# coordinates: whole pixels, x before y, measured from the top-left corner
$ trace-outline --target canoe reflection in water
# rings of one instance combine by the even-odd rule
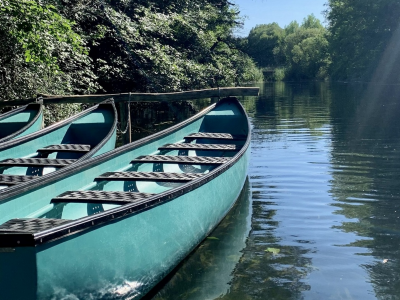
[[[245,184],[238,199],[232,209],[212,233],[176,268],[175,272],[173,272],[146,296],[145,299],[162,300],[171,300],[179,298],[190,300],[194,300],[215,299],[227,293],[231,286],[230,283],[233,277],[233,272],[242,255],[242,251],[246,245],[246,240],[251,229],[251,193],[248,179],[247,178]]]

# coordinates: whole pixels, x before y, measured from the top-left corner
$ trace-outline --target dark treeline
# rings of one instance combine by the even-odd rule
[[[226,0],[21,0],[2,0],[0,4],[0,101],[33,96],[38,93],[63,94],[140,91],[156,92],[185,90],[209,87],[235,85],[259,79],[260,73],[246,52],[255,60],[259,67],[275,70],[275,79],[315,79],[352,80],[398,82],[400,78],[399,57],[400,31],[399,27],[400,0],[365,1],[361,0],[328,0],[326,14],[326,28],[313,15],[306,17],[301,25],[294,21],[282,29],[275,23],[255,26],[246,39],[236,38],[233,32],[241,23],[239,8]]]
[[[233,85],[257,79],[260,74],[253,62],[241,49],[241,41],[233,36],[233,30],[241,23],[238,8],[226,0],[52,0],[2,0],[0,4],[0,100],[31,97],[38,93],[59,94],[141,91],[157,92],[186,90],[200,88]]]
[[[327,31],[313,15],[309,15],[300,26],[296,21],[291,22],[288,26],[283,29],[276,23],[263,25],[259,25],[252,29],[247,39],[247,51],[254,59],[258,63],[259,67],[275,69],[274,80],[289,79],[312,79],[316,78],[323,79],[327,77],[327,72],[330,62],[330,57],[328,51]]]
[[[254,59],[260,67],[275,70],[274,75],[275,80],[288,79],[326,79],[352,81],[369,81],[391,83],[400,83],[400,25],[398,16],[400,15],[400,0],[382,0],[376,1],[354,0],[328,0],[327,7],[325,14],[327,24],[325,28],[313,15],[306,17],[301,25],[294,21],[286,27],[281,29],[276,23],[255,26],[245,41],[247,45],[247,51]]]
[[[400,21],[399,17],[400,13],[400,0],[382,0],[374,1],[352,0],[330,0],[326,17],[329,23],[329,32],[330,50],[332,59],[331,74],[333,78],[345,80],[368,80],[397,83],[400,83]]]

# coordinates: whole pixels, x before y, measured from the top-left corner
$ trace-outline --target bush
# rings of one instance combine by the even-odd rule
[[[272,78],[275,81],[282,81],[285,77],[285,68],[276,68],[274,71]]]
[[[82,105],[80,104],[49,104],[45,106],[44,113],[44,122],[46,127],[54,123],[58,122],[67,118],[82,111]]]

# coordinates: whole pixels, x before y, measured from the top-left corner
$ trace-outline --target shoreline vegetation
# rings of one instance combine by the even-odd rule
[[[170,92],[240,84],[241,82],[257,80],[260,74],[254,63],[247,54],[241,51],[240,41],[233,35],[233,30],[240,24],[239,9],[225,0],[176,0],[170,1],[148,0],[115,0],[111,1],[101,0],[5,0],[1,2],[0,30],[2,43],[0,47],[1,75],[0,99],[29,98],[39,93],[56,95],[71,94],[136,92]]]
[[[310,15],[299,25],[295,20],[283,29],[276,23],[258,25],[252,29],[246,39],[247,43],[247,52],[261,69],[264,74],[264,79],[270,79],[274,81],[289,80],[324,80],[328,79],[328,71],[331,61],[329,51],[329,44],[327,38],[327,30],[314,15]]]
[[[295,20],[283,29],[277,23],[261,24],[253,28],[243,42],[247,46],[246,51],[263,71],[268,79],[277,81],[282,80],[326,80],[346,82],[369,82],[393,84],[400,84],[400,41],[400,25],[398,17],[400,13],[400,0],[386,0],[371,2],[360,0],[327,0],[325,14],[326,24],[325,28],[314,15],[307,16],[300,25]]]
[[[167,1],[149,0],[4,0],[0,4],[0,100],[31,98],[39,94],[49,94],[56,95],[134,92],[173,92],[213,87],[238,86],[245,82],[262,80],[262,74],[253,61],[242,49],[241,40],[234,36],[234,29],[242,23],[238,7],[225,0],[173,0]],[[51,123],[81,110],[81,104],[66,104],[62,110],[50,105],[46,123]]]
[[[294,21],[284,28],[275,23],[256,25],[245,39],[233,34],[243,23],[239,7],[226,0],[54,0],[3,0],[0,4],[0,101],[33,97],[38,94],[51,94],[55,95],[136,92],[171,92],[216,87],[239,86],[245,83],[266,80],[302,81],[306,80],[365,81],[396,83],[400,81],[399,29],[400,0],[384,0],[372,3],[361,0],[327,0],[325,15],[326,26],[312,15],[307,16],[300,25]],[[81,104],[64,104],[62,110],[56,105],[47,106],[46,125],[82,110]]]

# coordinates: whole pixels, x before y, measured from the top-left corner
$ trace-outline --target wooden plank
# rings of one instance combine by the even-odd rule
[[[98,103],[110,98],[113,98],[116,103],[125,101],[140,102],[165,101],[177,101],[207,98],[218,97],[222,98],[232,96],[258,96],[259,91],[259,87],[226,87],[224,88],[216,88],[181,92],[165,93],[129,93],[90,95],[68,95],[64,96],[50,95],[42,95],[44,104],[55,103]],[[30,99],[14,100],[0,102],[0,106],[21,105],[27,104],[36,101],[35,97]]]
[[[71,164],[75,162],[77,160],[75,159],[62,159],[40,158],[10,158],[12,159],[7,159],[0,161],[0,166],[12,167],[17,166],[25,166],[29,167],[33,166],[46,167],[44,166],[59,167],[63,167]]]
[[[154,196],[156,194],[133,192],[111,191],[105,191],[90,190],[86,191],[67,191],[56,197],[51,200],[51,203],[89,203],[114,204],[123,204],[135,202]]]
[[[158,172],[107,172],[95,178],[95,181],[144,181],[167,182],[185,182],[193,180],[199,178],[205,174],[199,173],[180,173]]]

